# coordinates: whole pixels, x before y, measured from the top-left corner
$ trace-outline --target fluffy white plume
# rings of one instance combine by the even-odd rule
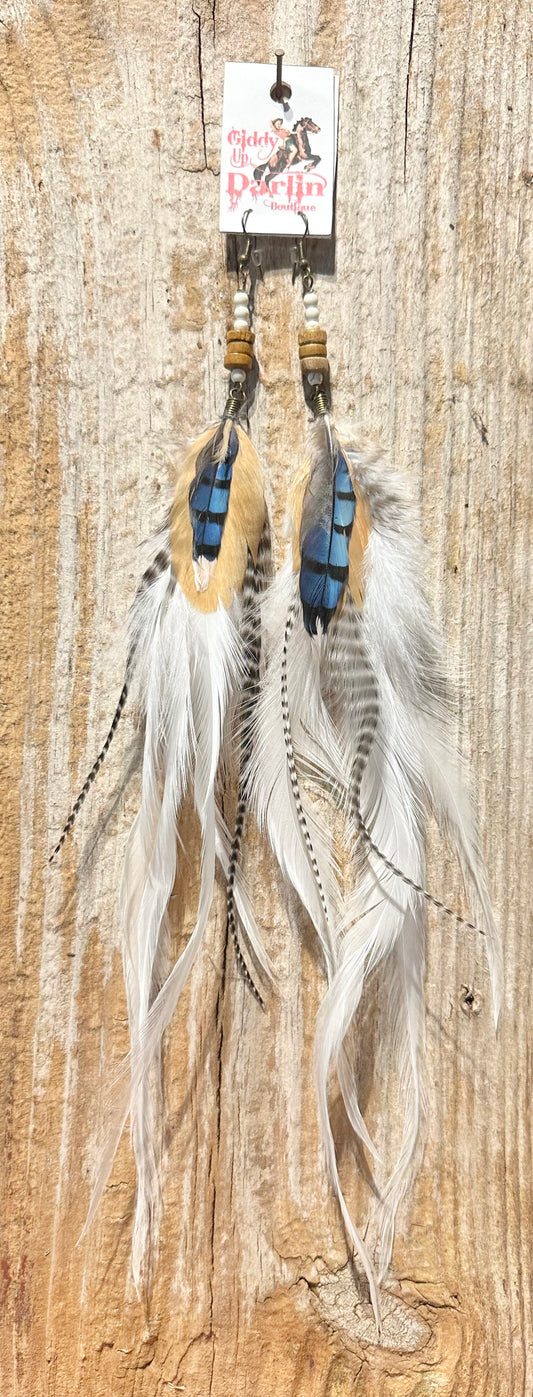
[[[335,1070],[352,1129],[376,1159],[376,1153],[360,1109],[350,1046],[366,980],[381,963],[388,969],[387,1051],[405,1097],[404,1131],[399,1156],[379,1195],[380,1277],[384,1275],[391,1259],[396,1213],[419,1161],[426,1099],[422,1075],[424,1028],[425,898],[446,912],[450,910],[424,891],[424,842],[427,813],[431,809],[458,856],[488,956],[496,1021],[499,1013],[502,973],[501,948],[488,893],[470,801],[464,789],[453,734],[453,710],[444,670],[442,646],[425,594],[422,571],[423,549],[417,516],[396,473],[375,452],[334,447],[330,453],[331,536],[326,516],[327,462],[322,461],[320,506],[314,530],[314,490],[304,495],[300,547],[305,534],[306,614],[299,601],[298,575],[289,562],[264,605],[267,659],[253,768],[255,805],[285,875],[297,890],[320,935],[328,964],[329,984],[318,1018],[315,1063],[320,1124],[328,1169],[338,1197],[347,1233],[366,1270],[378,1326],[379,1302],[372,1259],[348,1211],[340,1183],[328,1104],[330,1074]],[[352,853],[357,887],[340,917],[336,862],[327,817],[320,818],[301,787],[304,780],[331,797],[344,813],[346,841]],[[342,463],[342,451],[348,461],[356,499],[355,522],[350,523],[350,496]],[[316,475],[324,430],[319,426],[313,434],[312,469]],[[328,617],[328,599],[347,575],[340,607]],[[308,828],[313,858],[303,834],[299,805]],[[475,934],[475,925],[457,916],[457,920]],[[306,633],[314,624],[318,613],[318,635]],[[293,567],[300,560],[293,541]],[[324,888],[327,918],[319,888]]]
[[[348,452],[353,474],[371,511],[372,527],[365,563],[367,580],[362,616],[364,636],[381,695],[388,698],[399,718],[398,754],[412,786],[414,803],[432,811],[443,834],[448,838],[461,866],[472,907],[481,929],[491,977],[495,1024],[500,1012],[503,977],[502,946],[491,905],[477,827],[454,734],[454,694],[446,675],[443,643],[425,595],[423,567],[425,553],[418,516],[397,473],[386,466],[380,458],[361,451]]]
[[[215,806],[215,784],[224,722],[229,703],[240,682],[239,599],[227,610],[201,613],[184,597],[168,562],[156,578],[139,591],[132,615],[132,648],[136,656],[135,681],[145,728],[141,805],[128,841],[121,890],[121,903],[124,932],[124,965],[132,1050],[117,1082],[107,1134],[87,1221],[88,1226],[103,1191],[126,1118],[130,1115],[138,1178],[132,1248],[132,1266],[135,1285],[141,1289],[156,1256],[159,1193],[157,1135],[160,1044],[204,935],[213,898],[216,853],[227,862],[227,836]],[[190,781],[202,834],[200,893],[196,924],[187,945],[167,979],[161,984],[161,955],[168,905],[177,871],[179,811]],[[239,880],[235,895],[246,930],[262,964],[267,961]]]
[[[259,600],[270,571],[270,539],[259,460],[246,432],[233,418],[233,399],[217,430],[209,427],[185,453],[179,471],[170,515],[155,540],[160,549],[141,580],[132,610],[126,678],[109,734],[65,825],[53,857],[59,852],[106,754],[130,689],[134,690],[144,731],[141,805],[128,840],[121,889],[124,966],[131,1048],[113,1086],[104,1147],[84,1231],[88,1227],[103,1191],[128,1114],[137,1168],[137,1186],[132,1246],[132,1272],[137,1289],[148,1291],[158,1248],[160,1133],[160,1058],[162,1035],[170,1020],[202,940],[212,904],[217,856],[226,876],[227,934],[232,934],[238,966],[259,1002],[263,1002],[241,950],[241,932],[257,964],[271,979],[271,966],[262,944],[240,869],[240,852],[248,798],[243,763],[259,684],[260,632]],[[176,879],[181,805],[190,788],[201,828],[201,875],[196,924],[183,953],[168,975],[168,906]],[[222,787],[229,772],[238,774],[238,798],[232,839],[216,806],[217,781]]]

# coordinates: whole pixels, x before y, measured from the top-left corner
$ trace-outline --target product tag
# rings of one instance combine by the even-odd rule
[[[220,190],[220,232],[241,232],[243,213],[252,209],[246,228],[250,234],[293,235],[302,233],[301,211],[307,216],[310,236],[329,236],[332,230],[337,138],[338,78],[330,68],[283,66],[283,80],[292,90],[290,98],[283,103],[272,100],[270,91],[276,80],[276,65],[235,63],[225,63]]]

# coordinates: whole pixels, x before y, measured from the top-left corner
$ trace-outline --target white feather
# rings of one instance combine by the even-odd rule
[[[267,662],[257,717],[251,771],[253,804],[260,826],[266,829],[282,871],[298,893],[320,937],[331,985],[326,1001],[337,983],[337,939],[340,911],[340,898],[330,819],[320,815],[300,786],[300,797],[327,908],[326,918],[316,876],[309,858],[288,769],[281,699],[282,658],[287,615],[295,607],[295,625],[289,639],[287,659],[287,682],[292,743],[299,773],[308,775],[312,785],[327,794],[332,789],[345,793],[350,767],[341,753],[338,737],[322,697],[320,671],[325,641],[322,636],[310,637],[303,627],[290,560],[272,585],[263,607],[263,639]],[[378,1292],[375,1273],[366,1244],[352,1221],[341,1189],[327,1103],[328,1052],[319,1049],[317,1060],[325,1064],[324,1076],[317,1072],[318,1108],[328,1167],[338,1197],[347,1233],[366,1273],[378,1330],[380,1325]],[[347,1089],[346,1098],[352,1113],[352,1123],[371,1152],[374,1148],[355,1098]],[[345,1062],[342,1042],[339,1051],[340,1072]]]
[[[187,603],[178,588],[173,589],[169,567],[141,597],[142,612],[134,626],[138,636],[136,680],[145,724],[141,806],[127,844],[120,896],[121,916],[124,929],[124,968],[132,1051],[139,1050],[150,1005],[158,988],[155,975],[177,863],[177,817],[189,776],[192,753],[192,720],[188,644],[184,643],[187,631]],[[158,1190],[157,1130],[159,1098],[159,1062],[155,1061],[151,1073],[140,1081],[131,1107],[131,1126],[138,1178],[132,1248],[132,1266],[135,1284],[140,1287],[142,1266],[148,1235],[156,1247]],[[181,646],[172,642],[176,634],[184,637]]]
[[[140,1289],[157,1251],[159,1203],[157,1137],[159,1058],[162,1035],[171,1018],[204,934],[213,898],[217,834],[214,790],[224,721],[229,702],[240,680],[239,602],[210,614],[201,614],[187,601],[168,569],[136,601],[132,630],[136,653],[136,680],[145,721],[141,807],[128,841],[121,896],[125,943],[125,967],[131,1050],[114,1086],[106,1136],[86,1225],[87,1229],[104,1188],[125,1122],[130,1114],[138,1180],[132,1246],[132,1267],[135,1284]],[[177,865],[177,817],[190,777],[202,835],[200,894],[195,928],[183,953],[161,987],[155,974]],[[247,915],[241,887],[238,893]]]
[[[380,1165],[359,1105],[356,1078],[349,1045],[367,978],[382,964],[389,983],[388,1013],[383,1045],[387,1071],[396,1071],[404,1099],[404,1129],[399,1155],[382,1188],[376,1210],[380,1239],[380,1278],[385,1274],[391,1258],[397,1210],[411,1182],[420,1156],[426,1103],[422,1069],[424,1030],[425,899],[409,882],[424,887],[424,843],[427,813],[432,808],[443,831],[451,838],[482,921],[497,1019],[502,967],[500,942],[491,908],[471,806],[463,787],[453,736],[453,712],[445,677],[441,642],[425,596],[422,569],[423,550],[417,516],[397,475],[375,454],[362,449],[347,452],[353,477],[370,513],[372,527],[365,554],[364,599],[360,615],[353,602],[338,613],[325,636],[308,637],[295,598],[299,584],[287,564],[265,607],[266,630],[270,638],[254,765],[256,806],[286,877],[298,891],[322,938],[331,980],[318,1016],[315,1061],[319,1117],[327,1164],[349,1237],[364,1263],[378,1325],[379,1307],[372,1258],[349,1214],[340,1183],[328,1103],[330,1073],[335,1070],[353,1130]],[[334,852],[326,820],[313,827],[312,839],[329,900],[326,926],[299,825],[287,766],[279,692],[286,615],[292,606],[295,617],[289,652],[290,717],[298,784],[305,778],[320,792],[331,795],[347,817],[346,838],[353,855],[357,887],[340,919]],[[300,787],[300,798],[311,829],[314,812]]]
[[[351,468],[371,510],[372,529],[365,559],[365,594],[361,618],[359,691],[363,694],[369,667],[378,699],[379,719],[362,780],[360,803],[363,823],[386,858],[416,883],[424,886],[424,834],[427,808],[432,808],[444,833],[449,833],[482,914],[496,1017],[500,1000],[501,949],[487,890],[471,807],[460,780],[459,764],[452,738],[452,717],[444,675],[441,643],[424,593],[420,559],[423,552],[416,516],[395,473],[361,453],[350,453]],[[353,1129],[370,1148],[361,1123],[355,1079],[346,1052],[347,1033],[357,1013],[366,979],[384,958],[390,958],[389,1020],[385,1047],[389,1052],[389,1068],[398,1070],[405,1100],[404,1132],[399,1158],[382,1192],[377,1211],[381,1241],[380,1278],[386,1273],[392,1251],[396,1211],[410,1184],[421,1152],[420,1126],[427,1107],[421,1073],[425,1012],[423,999],[425,907],[422,897],[384,865],[359,833],[357,814],[351,826],[351,840],[360,881],[349,907],[345,932],[339,939],[339,967],[319,1013],[315,1059],[320,1118],[329,1171],[338,1191],[339,1183],[327,1104],[327,1082],[334,1065]],[[352,703],[339,718],[347,764],[356,767],[360,717]]]
[[[361,451],[348,453],[354,474],[371,508],[373,527],[367,552],[367,585],[362,616],[372,665],[388,677],[398,701],[403,702],[410,721],[409,752],[402,756],[414,755],[417,777],[422,778],[422,799],[432,810],[442,831],[449,839],[461,865],[473,910],[480,918],[491,979],[495,1022],[499,1014],[503,976],[501,943],[490,900],[473,809],[466,790],[465,777],[453,732],[453,707],[445,671],[443,644],[426,597],[423,570],[425,552],[417,513],[396,471]]]

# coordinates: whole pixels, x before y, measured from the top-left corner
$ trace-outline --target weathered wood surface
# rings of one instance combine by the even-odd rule
[[[2,1393],[215,1397],[366,1394],[515,1397],[532,1392],[531,1017],[528,727],[528,596],[533,353],[532,302],[531,11],[525,0],[385,0],[379,5],[200,0],[190,4],[132,0],[2,0],[0,7],[0,285],[3,583],[3,920],[0,1016],[3,1038]],[[101,1124],[103,1080],[128,1045],[115,898],[124,845],[139,794],[136,777],[122,791],[134,729],[128,716],[59,867],[49,870],[46,859],[70,802],[105,732],[122,677],[124,620],[140,568],[137,545],[161,519],[180,446],[220,410],[225,392],[220,343],[233,284],[216,224],[223,59],[268,60],[281,43],[290,61],[330,63],[341,72],[341,106],[336,265],[320,286],[329,333],[337,415],[379,433],[420,495],[431,554],[430,589],[468,695],[463,714],[478,778],[486,852],[505,943],[506,1006],[496,1043],[481,945],[430,918],[427,983],[430,1126],[424,1164],[395,1249],[383,1347],[376,1347],[369,1309],[349,1278],[344,1238],[320,1163],[310,1059],[314,1020],[324,982],[299,908],[288,906],[269,855],[256,846],[251,860],[259,914],[278,973],[278,990],[262,1015],[224,958],[221,905],[168,1040],[165,1062],[167,1127],[161,1255],[150,1315],[136,1301],[127,1272],[135,1170],[125,1137],[93,1232],[77,1249]],[[304,425],[296,361],[299,296],[291,289],[288,248],[258,289],[255,326],[262,378],[253,417],[253,436],[262,449],[281,557],[283,508]],[[431,850],[429,882],[452,899],[462,896],[454,864],[436,841]],[[176,914],[177,944],[191,925]],[[387,1132],[398,1129],[390,1095]],[[343,1151],[345,1178],[356,1173]]]

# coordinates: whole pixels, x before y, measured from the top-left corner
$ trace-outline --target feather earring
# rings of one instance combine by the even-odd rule
[[[423,1080],[425,902],[432,903],[464,927],[476,931],[476,923],[453,912],[424,889],[426,813],[431,810],[457,853],[475,913],[479,917],[491,975],[495,1020],[499,1013],[502,973],[501,946],[491,907],[473,815],[464,789],[452,732],[452,710],[440,639],[425,596],[420,560],[423,551],[417,517],[398,476],[364,442],[343,443],[331,422],[326,332],[319,327],[318,300],[301,240],[294,271],[302,276],[306,324],[299,337],[304,394],[313,414],[308,460],[295,482],[292,497],[292,553],[270,591],[263,610],[267,660],[261,700],[256,715],[251,780],[256,811],[287,878],[298,892],[319,934],[329,982],[317,1021],[315,1072],[321,1133],[327,1165],[351,1245],[363,1263],[379,1329],[379,1283],[390,1263],[397,1209],[414,1176],[425,1104]],[[329,1113],[329,1081],[335,1072],[353,1132],[377,1161],[376,1151],[361,1112],[350,1045],[365,982],[382,962],[389,972],[389,1044],[391,1065],[397,1070],[405,1102],[404,1132],[399,1158],[378,1194],[379,1273],[343,1197]],[[324,796],[342,812],[345,842],[355,875],[355,891],[342,905],[330,818],[324,811]]]
[[[228,331],[225,366],[230,372],[229,394],[220,424],[205,431],[183,456],[169,519],[155,540],[155,560],[145,573],[132,606],[126,678],[108,738],[72,810],[53,856],[60,850],[111,743],[130,688],[135,690],[144,730],[141,804],[127,843],[120,898],[124,940],[123,955],[131,1049],[114,1091],[105,1144],[90,1205],[87,1227],[104,1189],[125,1121],[129,1113],[137,1171],[137,1188],[132,1245],[132,1271],[138,1292],[148,1288],[156,1255],[159,1208],[159,1106],[161,1041],[203,939],[213,898],[217,857],[227,878],[227,928],[234,941],[239,966],[261,1004],[261,997],[246,961],[253,960],[269,977],[270,967],[240,875],[239,858],[247,795],[244,759],[258,686],[260,639],[259,600],[270,569],[269,529],[259,459],[241,422],[247,406],[247,377],[252,368],[254,338],[250,325],[247,273],[253,247],[250,237],[240,259],[233,328]],[[168,906],[176,876],[180,811],[187,791],[191,789],[201,830],[201,881],[195,928],[170,974],[164,975]],[[216,800],[221,765],[232,761],[235,744],[239,751],[239,797],[233,840],[228,833]]]

